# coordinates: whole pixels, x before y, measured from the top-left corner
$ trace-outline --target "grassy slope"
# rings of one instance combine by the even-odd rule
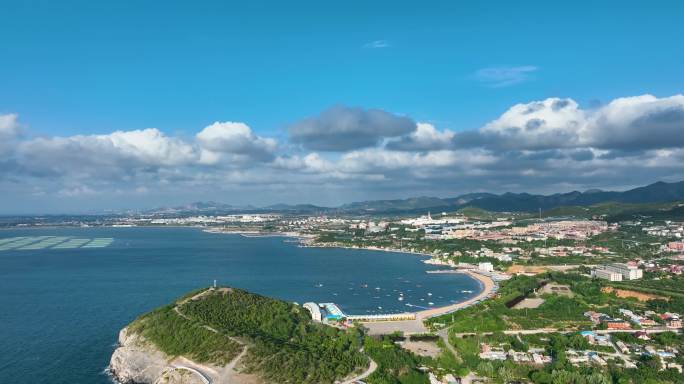
[[[173,304],[156,309],[139,318],[130,325],[129,331],[140,334],[162,351],[171,356],[185,356],[199,362],[224,365],[236,357],[241,348],[239,344],[231,340],[228,336],[214,333],[204,328],[199,324],[188,321],[177,314],[173,309]]]

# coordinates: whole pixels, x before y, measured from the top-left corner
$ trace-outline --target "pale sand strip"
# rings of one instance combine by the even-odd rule
[[[422,322],[429,318],[453,312],[475,303],[476,301],[485,299],[493,293],[495,289],[495,283],[490,277],[469,271],[463,271],[467,274],[481,282],[483,285],[483,289],[477,296],[462,302],[442,307],[425,310],[416,312],[416,320],[361,322],[369,331],[369,335],[376,335],[389,334],[398,331],[406,335],[415,334],[420,334],[429,331]]]
[[[493,279],[484,275],[470,271],[465,271],[462,273],[465,273],[476,279],[483,284],[483,289],[478,295],[465,301],[442,307],[425,310],[416,312],[417,319],[422,320],[453,312],[455,311],[471,305],[477,301],[485,298],[489,296],[493,293],[495,285]]]

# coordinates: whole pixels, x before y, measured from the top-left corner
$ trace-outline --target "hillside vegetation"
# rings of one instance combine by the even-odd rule
[[[129,329],[142,335],[164,352],[172,356],[183,355],[198,361],[223,365],[236,356],[242,347],[233,338],[247,340],[248,352],[243,361],[248,371],[255,373],[267,380],[280,383],[332,383],[366,367],[369,360],[360,352],[364,336],[356,329],[346,331],[313,322],[306,311],[296,305],[235,289],[220,289],[206,292],[194,299],[179,301],[177,305],[166,306],[153,311],[136,320]]]

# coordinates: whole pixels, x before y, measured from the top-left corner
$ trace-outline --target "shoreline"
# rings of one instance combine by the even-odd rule
[[[299,247],[310,248],[331,248],[348,249],[359,250],[378,251],[385,252],[400,253],[412,255],[421,256],[432,258],[433,255],[428,253],[416,252],[405,250],[387,248],[371,247],[364,247],[346,246],[336,245],[330,246],[318,244],[313,245],[307,244],[300,244]]]
[[[498,286],[492,277],[470,270],[462,270],[449,267],[456,273],[465,274],[479,282],[481,289],[477,295],[469,299],[459,302],[439,307],[416,311],[404,312],[404,314],[414,314],[417,318],[413,321],[420,321],[421,323],[425,320],[454,312],[468,307],[478,302],[489,298],[496,293]],[[333,245],[326,245],[319,243],[314,243],[315,236],[311,235],[305,235],[293,232],[286,233],[282,232],[268,233],[253,231],[229,231],[206,229],[203,231],[209,233],[239,235],[245,237],[289,237],[297,239],[299,242],[298,246],[308,248],[332,248],[362,250],[400,253],[417,256],[432,258],[433,254],[388,248],[370,247],[346,246],[337,244]],[[386,323],[399,322],[395,320],[378,320],[373,323]]]
[[[416,320],[423,321],[427,319],[451,313],[470,306],[478,302],[489,298],[496,293],[498,286],[492,277],[471,270],[448,268],[456,273],[465,274],[479,282],[481,289],[477,295],[467,300],[439,307],[424,310],[407,312],[415,314]],[[332,245],[330,246],[318,244],[299,245],[303,247],[320,248],[336,248],[377,251],[392,252],[432,258],[433,254],[388,248],[368,247],[359,247]],[[386,322],[392,322],[392,320],[387,320]]]
[[[489,298],[495,294],[498,289],[498,287],[493,278],[487,275],[470,270],[450,268],[448,269],[457,273],[464,274],[474,279],[480,284],[481,290],[477,295],[469,299],[459,302],[439,307],[416,311],[404,312],[407,314],[415,314],[416,320],[422,322],[427,319],[451,313],[468,307],[476,303]],[[334,245],[308,244],[299,244],[303,247],[318,248],[336,248],[362,250],[379,251],[401,253],[418,256],[432,258],[433,254],[388,248],[370,247],[358,247]],[[378,320],[377,322],[391,323],[402,321],[390,320]]]
[[[467,274],[472,278],[477,280],[482,286],[482,291],[470,299],[460,302],[444,306],[416,312],[408,312],[415,315],[415,319],[405,320],[391,320],[359,321],[367,330],[369,335],[384,335],[396,332],[400,332],[405,335],[423,334],[431,331],[425,324],[426,320],[443,315],[453,313],[459,310],[466,308],[479,302],[485,300],[495,294],[498,287],[492,278],[482,274],[467,270],[463,270],[461,273]]]
[[[133,226],[137,228],[145,227],[152,228],[164,228],[177,227],[198,229],[205,233],[220,234],[237,235],[248,238],[284,237],[296,239],[298,243],[297,247],[314,248],[332,248],[400,253],[410,255],[428,258],[433,258],[432,254],[399,249],[374,247],[375,246],[346,246],[338,244],[330,245],[323,243],[314,243],[315,239],[314,235],[303,234],[296,232],[267,232],[243,230],[227,231],[216,228],[210,228],[199,226],[151,225],[149,226]],[[402,312],[406,314],[414,314],[417,320],[422,321],[434,317],[454,312],[467,307],[477,302],[488,298],[496,292],[497,285],[491,277],[486,275],[469,270],[462,270],[451,267],[448,269],[458,273],[465,274],[479,282],[482,290],[475,296],[469,299],[460,302],[438,307],[416,311]],[[59,228],[62,226],[46,226],[42,227],[10,228],[13,229],[52,229]],[[85,229],[96,228],[118,228],[109,226],[95,227],[80,227],[72,226],[69,228],[81,228]],[[381,321],[387,323],[392,322],[392,320]],[[1,229],[11,229],[9,228],[0,228]]]
[[[497,286],[492,278],[482,274],[468,270],[464,270],[460,273],[466,274],[480,283],[483,289],[475,296],[467,300],[445,306],[416,312],[416,318],[420,321],[454,312],[468,307],[478,302],[486,299],[495,294],[497,290]]]

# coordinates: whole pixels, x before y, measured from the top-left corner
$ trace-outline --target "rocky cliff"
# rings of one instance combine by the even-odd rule
[[[119,346],[114,352],[111,358],[110,365],[110,370],[114,377],[120,382],[126,384],[154,384],[163,374],[169,367],[170,358],[156,348],[150,343],[146,342],[141,336],[129,333],[127,328],[123,328],[119,334]]]
[[[170,357],[158,349],[150,342],[140,335],[130,332],[128,328],[123,328],[119,334],[119,345],[111,357],[109,370],[115,380],[123,384],[206,384],[210,383],[221,384],[259,384],[260,380],[254,375],[239,372],[235,369],[235,365],[245,353],[246,349],[236,358],[224,367],[220,367],[204,364],[200,364],[182,356]]]

